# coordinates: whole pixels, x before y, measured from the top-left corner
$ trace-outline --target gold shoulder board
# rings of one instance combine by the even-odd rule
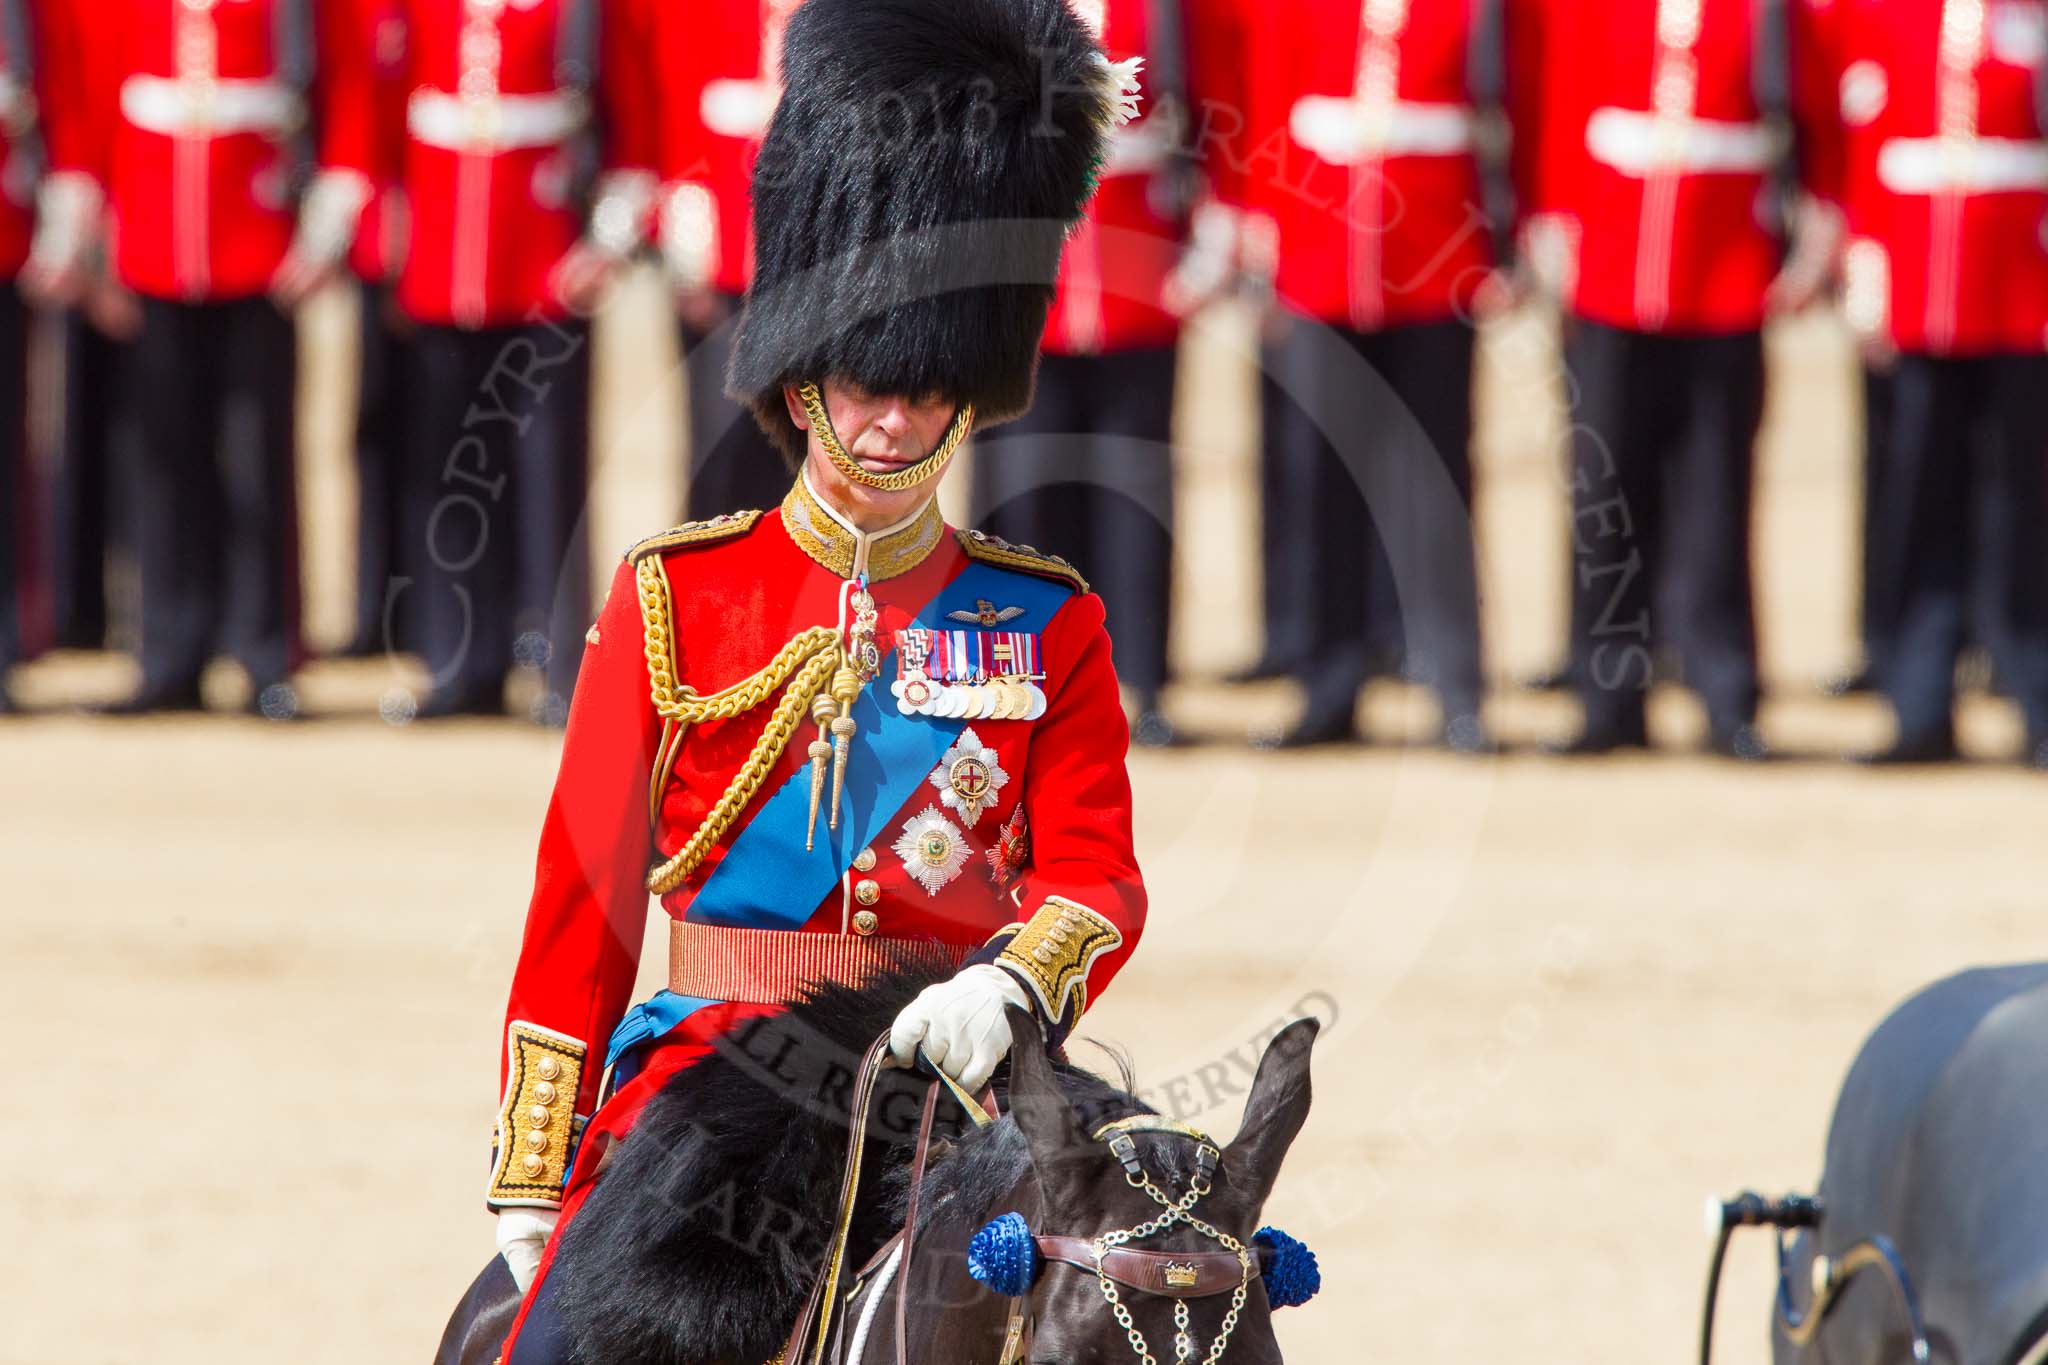
[[[717,542],[736,537],[750,531],[764,514],[760,509],[725,514],[705,520],[689,522],[640,541],[627,554],[626,561],[637,564],[649,555],[680,548]]]
[[[961,530],[957,534],[962,549],[974,560],[1067,583],[1079,593],[1090,592],[1089,583],[1076,567],[1062,557],[1038,551],[1034,547],[1014,545],[996,536],[976,530]]]

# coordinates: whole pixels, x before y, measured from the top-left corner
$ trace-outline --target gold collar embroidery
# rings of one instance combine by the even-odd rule
[[[895,525],[874,533],[860,533],[811,488],[807,470],[796,479],[781,507],[782,520],[795,544],[814,560],[841,578],[856,578],[864,571],[870,581],[881,581],[904,574],[920,565],[943,540],[944,525],[935,498],[928,499],[917,512]]]

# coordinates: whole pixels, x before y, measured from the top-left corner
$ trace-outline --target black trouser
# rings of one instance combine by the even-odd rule
[[[110,472],[130,465],[133,455],[116,449],[118,440],[132,439],[133,398],[123,381],[132,368],[128,344],[111,339],[90,324],[79,309],[64,314],[62,441],[51,482],[51,523],[52,607],[55,642],[59,647],[97,649],[105,646],[108,627],[106,568],[110,527],[125,527],[133,522],[125,501],[115,506]]]
[[[437,692],[474,700],[499,693],[514,662],[546,668],[550,712],[557,717],[571,692],[591,611],[587,543],[580,531],[587,495],[590,380],[589,327],[580,320],[474,329],[421,325],[411,344],[415,382],[410,395],[414,432],[412,501],[423,519],[417,618],[423,654]]]
[[[1264,345],[1260,370],[1261,419],[1259,472],[1263,639],[1261,663],[1284,672],[1303,668],[1314,645],[1309,607],[1314,572],[1311,539],[1304,533],[1298,510],[1290,507],[1290,494],[1295,492],[1290,444],[1305,424],[1286,386],[1280,382],[1285,352],[1285,342]]]
[[[20,576],[27,547],[33,544],[33,494],[27,450],[25,398],[26,392],[27,313],[17,288],[11,283],[0,285],[0,674],[22,658],[21,604],[24,585]]]
[[[144,298],[141,331],[132,351],[132,399],[138,419],[134,515],[142,607],[141,661],[145,690],[192,685],[217,647],[233,651],[258,689],[284,680],[297,661],[298,582],[294,447],[296,343],[294,324],[264,297],[194,304]]]
[[[1298,591],[1308,623],[1309,656],[1297,667],[1313,709],[1348,706],[1373,665],[1376,622],[1391,614],[1399,622],[1405,673],[1438,693],[1448,717],[1475,713],[1481,701],[1482,681],[1471,515],[1471,385],[1475,334],[1468,323],[1456,319],[1361,332],[1297,321],[1271,356],[1276,380],[1295,400],[1281,406],[1279,504],[1265,511],[1307,544]]]
[[[1755,441],[1763,407],[1763,358],[1760,332],[1707,337],[1659,335],[1612,328],[1580,319],[1569,321],[1566,354],[1573,445],[1572,598],[1573,672],[1590,727],[1639,728],[1654,658],[1676,646],[1686,683],[1701,696],[1714,727],[1724,733],[1754,720],[1759,697],[1750,552],[1750,513]]]
[[[1032,407],[1025,415],[977,442],[973,484],[974,524],[1006,539],[1067,557],[1078,566],[1104,600],[1118,678],[1142,697],[1157,693],[1167,680],[1173,537],[1173,454],[1171,436],[1176,354],[1171,346],[1084,356],[1048,355],[1042,359]]]
[[[1864,461],[1862,631],[1866,663],[1874,670],[1876,660],[1886,657],[1897,622],[1886,617],[1898,603],[1886,600],[1878,585],[1897,579],[1896,547],[1889,544],[1878,521],[1886,501],[1879,482],[1892,463],[1885,453],[1893,422],[1891,369],[1863,367],[1865,438]],[[1982,647],[2001,668],[2012,652],[2005,615],[2010,565],[2018,551],[2013,544],[2009,497],[1995,471],[1978,479],[1973,518],[1971,583],[1964,645]]]
[[[687,393],[688,477],[685,502],[688,519],[703,519],[730,512],[779,506],[794,477],[789,463],[763,432],[749,410],[725,394],[726,371],[741,299],[726,295],[729,320],[706,334],[686,323],[679,327]]]
[[[356,610],[353,645],[359,651],[405,651],[415,646],[418,636],[398,585],[410,577],[424,533],[424,519],[412,512],[406,473],[410,421],[405,402],[412,364],[408,354],[410,325],[396,314],[392,288],[385,284],[365,283],[360,288],[359,381],[355,433],[355,462],[358,478]]]
[[[1876,660],[1887,655],[1896,623],[1886,618],[1887,604],[1880,600],[1879,586],[1890,574],[1884,563],[1883,540],[1878,527],[1879,510],[1885,501],[1879,481],[1890,464],[1884,453],[1892,419],[1890,372],[1867,365],[1861,368],[1863,408],[1863,490],[1861,525],[1862,536],[1861,553],[1860,627],[1866,665],[1874,669]]]
[[[1890,377],[1887,433],[1873,448],[1883,463],[1872,470],[1872,610],[1893,629],[1876,664],[1879,683],[1897,711],[1901,739],[1911,741],[1945,732],[1951,724],[1956,658],[1972,629],[1994,650],[2002,677],[2024,711],[2031,737],[2048,737],[2048,470],[2048,355],[2010,355],[1958,358],[1903,355]]]

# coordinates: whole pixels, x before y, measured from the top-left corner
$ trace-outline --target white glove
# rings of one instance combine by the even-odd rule
[[[559,1212],[553,1209],[515,1207],[502,1209],[497,1213],[495,1237],[498,1250],[511,1272],[522,1296],[529,1291],[537,1272],[545,1246],[558,1220]]]
[[[984,963],[966,967],[948,980],[928,987],[898,1015],[891,1030],[890,1049],[899,1064],[913,1066],[920,1045],[926,1057],[968,1092],[979,1091],[1011,1046],[1011,1032],[1004,1012],[1007,1005],[1030,1011],[1032,1003],[1022,983],[1000,966]]]
[[[369,180],[358,172],[329,169],[315,174],[300,203],[291,252],[310,266],[330,267],[342,261],[353,244],[361,215],[373,193]]]

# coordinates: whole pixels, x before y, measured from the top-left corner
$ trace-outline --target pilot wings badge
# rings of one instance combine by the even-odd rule
[[[1026,608],[1015,606],[997,607],[994,603],[985,599],[977,599],[975,610],[958,609],[947,613],[947,619],[964,624],[991,628],[1008,622],[1025,613]]]

